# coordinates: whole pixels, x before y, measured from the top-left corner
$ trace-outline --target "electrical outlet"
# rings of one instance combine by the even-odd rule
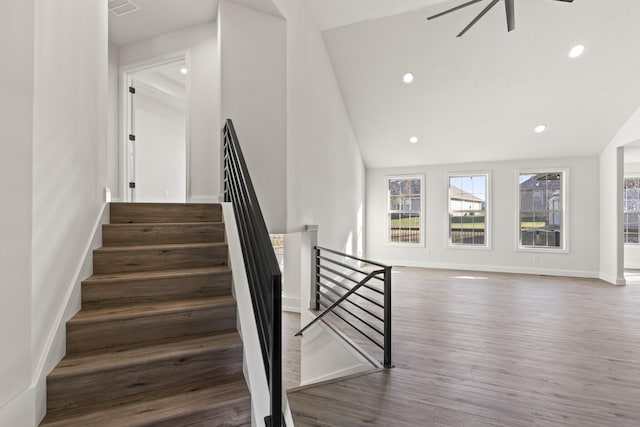
[[[169,196],[169,192],[168,190],[164,190],[164,197],[168,197]]]
[[[426,249],[426,255],[429,256],[431,255],[431,251],[430,249]]]
[[[540,258],[539,255],[533,255],[533,257],[532,257],[534,262],[539,262]]]

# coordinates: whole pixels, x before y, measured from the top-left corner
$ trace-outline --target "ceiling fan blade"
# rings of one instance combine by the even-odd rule
[[[461,37],[474,25],[492,8],[501,0],[492,0],[490,4],[484,9],[480,12],[481,13],[469,23],[457,36],[457,37]]]
[[[509,32],[515,30],[515,19],[514,4],[514,0],[505,0],[505,4],[507,21],[507,27]]]
[[[458,10],[468,6],[479,2],[483,0],[472,0],[465,3],[432,16],[428,17],[427,20],[429,20],[437,18],[447,14]]]

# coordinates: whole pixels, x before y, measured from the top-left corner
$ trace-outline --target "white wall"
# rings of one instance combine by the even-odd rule
[[[111,191],[114,200],[123,200],[120,194],[121,190],[119,183],[119,97],[119,47],[109,44],[108,47],[108,96],[107,129],[107,144],[106,169],[106,185]]]
[[[136,202],[186,202],[186,162],[185,135],[185,113],[165,106],[156,101],[141,94],[136,94],[136,198]]]
[[[529,160],[384,169],[368,169],[367,174],[367,258],[393,264],[445,268],[594,277],[598,276],[599,221],[598,172],[598,159],[594,157],[540,160]],[[558,168],[569,168],[568,199],[569,253],[548,253],[516,251],[517,234],[516,219],[517,187],[516,169],[544,168],[551,170]],[[471,172],[475,171],[492,171],[491,196],[492,228],[492,250],[446,248],[447,224],[447,172]],[[400,174],[425,174],[426,230],[425,245],[420,247],[394,246],[386,243],[386,176]]]
[[[622,205],[622,180],[624,173],[624,150],[623,146],[640,140],[640,106],[631,116],[613,139],[603,150],[600,155],[600,192],[601,196],[600,211],[600,278],[614,284],[625,285],[624,272],[623,214]]]
[[[0,146],[0,176],[3,184],[0,188],[0,198],[2,205],[0,212],[0,398],[0,425],[25,426],[34,420],[24,419],[29,407],[23,408],[21,397],[31,382],[31,304],[31,252],[32,168],[31,162],[33,143],[33,59],[34,2],[19,0],[3,1],[3,11],[0,15],[0,49],[3,53],[5,66],[0,67],[0,128],[2,132],[2,142]]]
[[[164,35],[132,45],[119,48],[119,66],[125,66],[180,52],[188,51],[188,66],[189,70],[187,94],[188,102],[188,161],[190,170],[188,196],[190,202],[217,201],[221,184],[220,177],[220,137],[219,76],[217,56],[217,26],[215,22],[211,22]],[[120,182],[120,188],[124,183]]]
[[[364,250],[364,234],[365,169],[348,113],[322,36],[303,2],[296,0],[274,0],[287,20],[287,228],[289,232],[303,231],[306,224],[317,224],[319,228],[319,245],[354,254],[362,254]]]
[[[256,11],[223,0],[219,4],[218,17],[219,29],[221,98],[221,121],[232,118],[268,229],[271,234],[287,233],[287,167],[287,134],[286,127],[287,119],[286,100],[287,83],[286,54],[286,25],[281,18]]]

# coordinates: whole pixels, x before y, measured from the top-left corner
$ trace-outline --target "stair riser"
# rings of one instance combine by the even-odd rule
[[[223,273],[216,273],[193,276],[148,279],[142,280],[124,280],[108,283],[94,282],[82,282],[82,308],[87,309],[95,307],[113,306],[134,303],[142,303],[179,300],[226,295],[231,294],[231,271]]]
[[[114,400],[133,402],[144,393],[172,387],[205,382],[209,385],[226,382],[228,377],[242,372],[242,345],[238,345],[212,351],[205,351],[195,354],[172,356],[160,361],[156,360],[151,363],[142,363],[119,369],[106,370],[83,375],[48,378],[47,383],[48,398],[47,396],[48,411],[52,413],[78,407],[95,405]]]
[[[219,242],[224,242],[225,237],[224,232],[224,224],[220,223],[205,223],[201,224],[109,224],[103,225],[103,246],[110,246],[176,244]]]
[[[125,319],[105,321],[92,321],[74,322],[73,319],[67,322],[67,353],[74,353],[93,350],[122,345],[127,345],[183,336],[211,333],[234,329],[236,325],[236,306],[232,305],[212,308]]]
[[[127,272],[169,270],[175,269],[212,267],[227,264],[227,245],[208,246],[164,249],[129,249],[125,247],[117,250],[103,250],[99,249],[94,251],[94,274],[103,274]]]
[[[222,210],[220,204],[172,204],[150,203],[110,203],[110,221],[112,224],[123,223],[172,223],[195,222],[222,222]]]

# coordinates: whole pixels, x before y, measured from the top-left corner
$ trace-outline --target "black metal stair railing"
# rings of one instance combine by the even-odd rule
[[[234,209],[252,301],[264,363],[270,390],[270,415],[265,420],[267,426],[284,426],[282,411],[282,354],[281,331],[282,327],[281,310],[281,274],[268,232],[243,155],[238,140],[232,121],[227,118],[223,131],[224,163],[224,202],[231,202]]]
[[[391,271],[392,267],[322,247],[315,247],[316,254],[315,270],[315,310],[325,309],[314,319],[295,335],[300,335],[328,314],[332,313],[378,347],[383,350],[383,367],[388,368],[392,367],[391,352],[391,315]],[[349,260],[365,266],[358,267],[348,264]],[[372,272],[364,269],[373,266]]]

